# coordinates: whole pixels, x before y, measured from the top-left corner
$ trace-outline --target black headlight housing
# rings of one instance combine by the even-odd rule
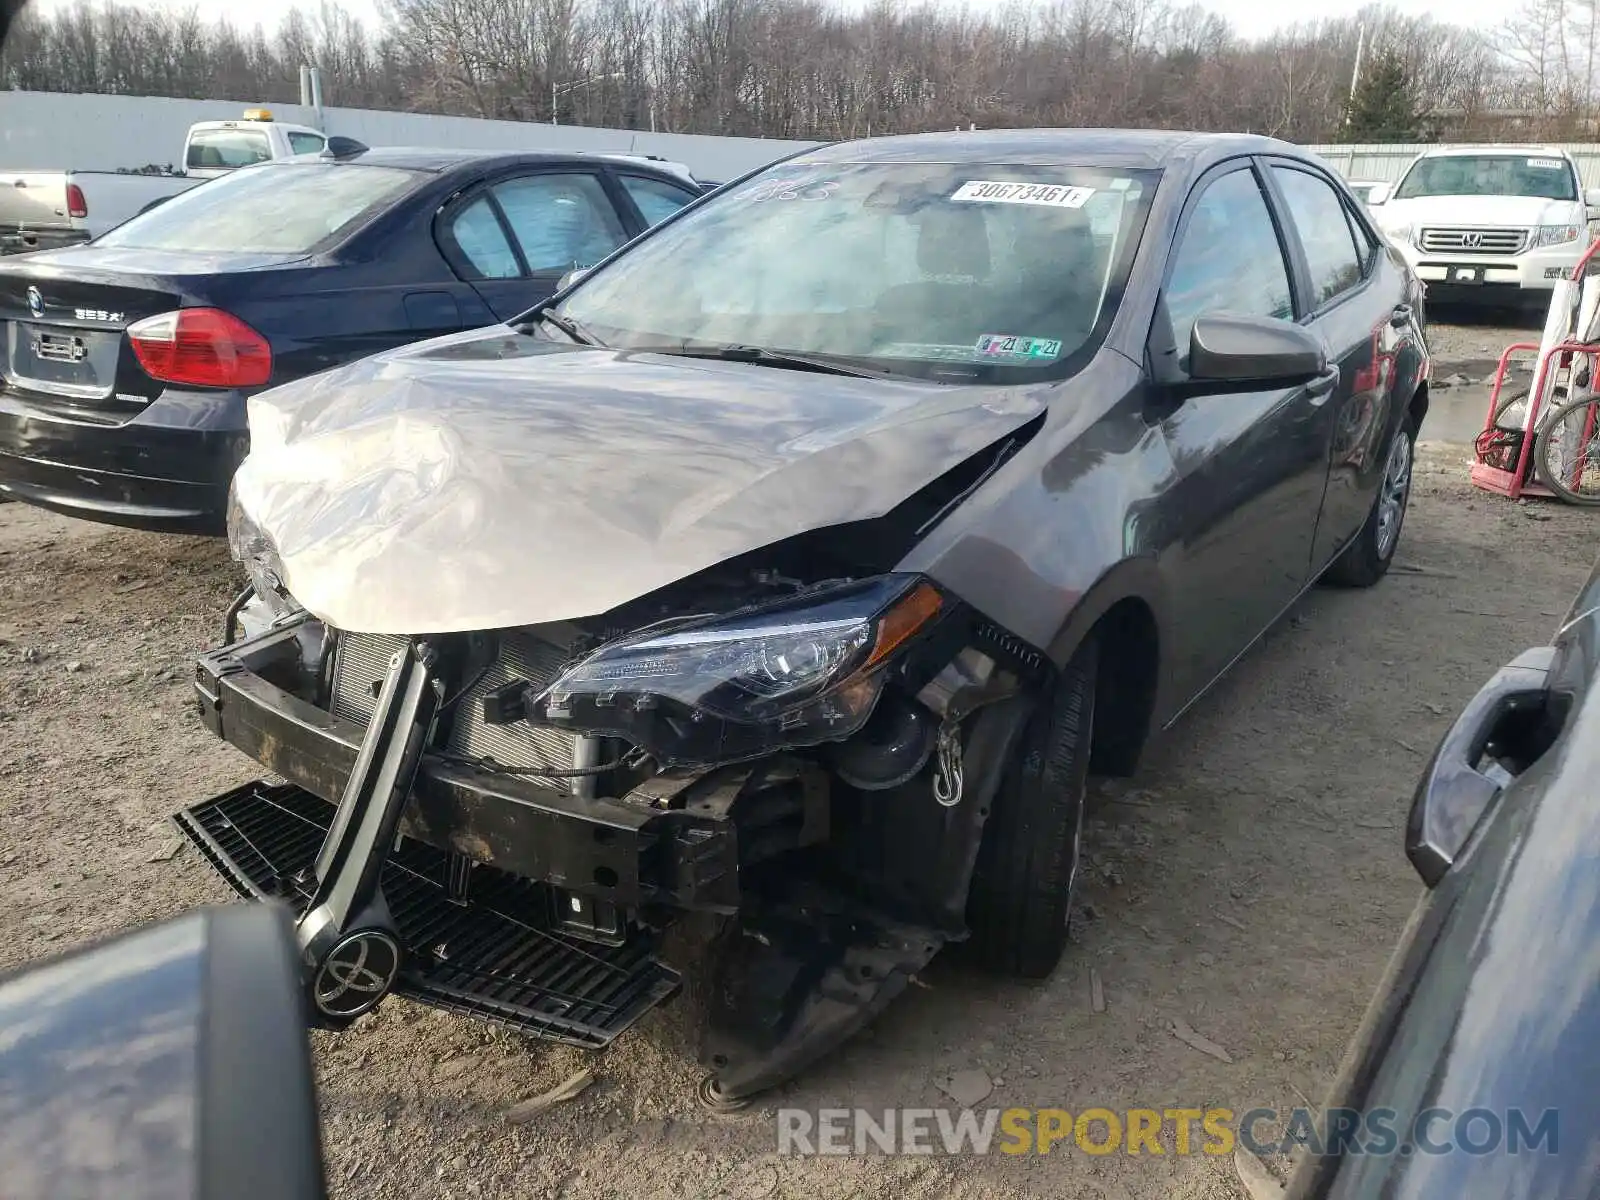
[[[706,765],[744,760],[781,750],[843,740],[863,728],[881,696],[891,664],[913,644],[926,638],[952,608],[944,594],[917,574],[891,574],[814,589],[793,598],[703,620],[658,627],[608,643],[565,668],[557,678],[525,703],[528,720],[590,734],[618,737],[644,749],[664,765]]]

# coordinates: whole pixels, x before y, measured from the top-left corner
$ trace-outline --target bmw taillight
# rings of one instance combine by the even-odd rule
[[[224,388],[258,387],[267,383],[273,370],[270,343],[251,327],[225,311],[208,308],[185,308],[140,320],[126,329],[135,354],[143,370],[156,381]]]
[[[66,194],[68,216],[72,218],[88,218],[88,208],[85,196],[80,186],[75,183],[67,183]]]

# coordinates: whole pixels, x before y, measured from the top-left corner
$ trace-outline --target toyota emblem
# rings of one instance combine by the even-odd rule
[[[1481,247],[1483,242],[1483,233],[1476,231],[1468,231],[1463,234],[1462,239],[1462,243],[1465,248],[1473,249],[1477,249]]]
[[[26,291],[26,301],[30,314],[36,318],[43,318],[45,310],[45,304],[40,290],[35,286],[29,286]]]
[[[316,972],[312,986],[313,1000],[319,1010],[330,1018],[344,1019],[358,1017],[376,1006],[388,992],[399,973],[401,954],[399,945],[389,934],[378,930],[365,930],[348,935],[332,948]]]

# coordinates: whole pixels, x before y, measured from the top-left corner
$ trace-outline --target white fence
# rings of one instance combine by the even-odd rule
[[[1305,147],[1320,156],[1346,179],[1377,182],[1397,182],[1412,158],[1430,146],[1422,144],[1352,144],[1348,145],[1319,145]],[[1588,184],[1600,180],[1600,143],[1555,143],[1558,147],[1572,154],[1582,179]]]
[[[119,169],[169,163],[178,167],[186,130],[195,121],[239,118],[254,102],[9,91],[0,91],[0,166],[13,170]],[[492,150],[606,151],[658,155],[687,165],[699,178],[722,181],[816,143],[764,139],[657,133],[341,108],[324,109],[326,132],[352,137],[372,146],[421,146]],[[311,112],[296,105],[270,105],[277,120],[312,125]]]
[[[118,169],[170,163],[176,166],[187,127],[195,121],[236,118],[256,102],[11,91],[0,91],[0,166],[12,170]],[[327,107],[324,122],[327,132],[352,137],[374,146],[439,146],[491,150],[576,150],[655,154],[687,165],[702,179],[725,180],[817,142],[662,133]],[[1354,144],[1307,146],[1349,180],[1398,181],[1408,162],[1427,146],[1419,144]],[[1562,147],[1573,154],[1585,181],[1600,181],[1600,143],[1572,143]],[[296,105],[272,105],[276,117],[287,122],[311,124],[311,112]]]

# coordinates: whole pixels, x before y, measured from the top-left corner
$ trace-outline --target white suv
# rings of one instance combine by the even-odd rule
[[[1584,192],[1574,161],[1563,150],[1541,147],[1480,146],[1431,149],[1416,157],[1394,189],[1379,189],[1367,201],[1382,231],[1397,245],[1434,297],[1445,300],[1548,300],[1548,290],[1572,269],[1590,242],[1589,222],[1600,216],[1600,188]]]

